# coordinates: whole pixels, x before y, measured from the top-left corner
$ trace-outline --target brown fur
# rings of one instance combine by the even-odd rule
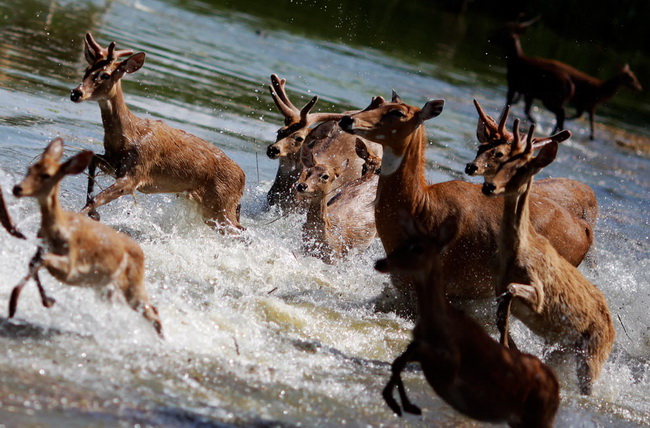
[[[10,318],[14,315],[20,292],[28,279],[35,277],[45,306],[50,306],[55,302],[45,296],[37,276],[38,269],[43,266],[57,279],[66,284],[76,286],[87,286],[102,289],[112,285],[125,296],[127,303],[135,310],[141,313],[154,327],[162,338],[162,325],[156,309],[149,301],[144,284],[144,255],[138,244],[126,235],[117,232],[110,227],[94,221],[81,214],[64,211],[58,202],[58,188],[60,180],[69,174],[78,174],[85,169],[93,154],[88,151],[82,152],[65,162],[60,163],[63,152],[63,140],[57,139],[49,144],[40,160],[30,167],[25,179],[13,189],[17,197],[31,196],[36,198],[41,208],[42,222],[37,236],[49,247],[46,253],[40,248],[30,264],[30,272],[12,293],[10,304]]]
[[[419,414],[421,409],[409,402],[400,376],[407,362],[414,361],[420,362],[425,377],[436,393],[456,410],[475,419],[491,422],[506,422],[513,427],[551,427],[560,402],[558,381],[553,371],[534,356],[501,346],[490,337],[476,321],[451,306],[445,296],[440,254],[453,238],[457,231],[456,218],[450,217],[439,227],[437,237],[426,236],[415,230],[402,246],[377,262],[376,267],[379,271],[414,276],[415,281],[420,317],[413,331],[413,339],[404,353],[393,362],[391,377],[383,392],[384,399],[397,414],[401,414],[401,409],[393,397],[393,390],[397,387],[404,411]]]
[[[442,111],[442,101],[431,101],[422,109],[402,103],[399,99],[389,103],[379,97],[365,110],[341,120],[341,126],[347,131],[384,145],[384,155],[382,159],[382,173],[379,180],[375,212],[378,234],[387,253],[391,252],[404,242],[405,236],[398,224],[398,212],[405,209],[418,220],[429,233],[433,234],[449,216],[457,217],[459,225],[458,237],[442,255],[442,267],[449,297],[473,298],[493,296],[497,272],[495,260],[503,202],[499,199],[487,199],[482,195],[480,186],[461,181],[452,181],[428,185],[424,177],[424,151],[426,139],[423,122]],[[566,217],[552,204],[532,194],[531,218],[533,225],[543,236],[549,237],[556,247],[567,247],[566,258],[577,265],[587,250],[581,248],[572,253],[575,243],[584,240],[583,232],[578,236],[566,235]],[[392,174],[387,165],[396,162],[389,159],[397,159],[399,163]]]
[[[105,154],[94,159],[90,167],[88,201],[82,212],[96,215],[96,208],[126,194],[133,194],[136,190],[145,193],[176,193],[187,192],[189,198],[199,203],[205,222],[210,225],[219,227],[221,232],[227,227],[242,229],[239,220],[240,200],[243,194],[245,183],[245,175],[241,168],[217,147],[195,136],[169,126],[161,121],[138,118],[130,112],[124,101],[121,80],[125,73],[134,73],[144,64],[144,53],[138,53],[121,62],[115,60],[120,56],[129,56],[131,51],[114,51],[114,42],[107,50],[101,47],[87,33],[84,54],[90,65],[87,69],[81,84],[72,91],[71,99],[75,102],[94,100],[99,102],[105,132],[104,139]],[[96,163],[117,179],[115,183],[92,199],[92,183]]]
[[[355,180],[347,182],[340,186],[336,186],[340,168],[328,166],[317,162],[312,152],[305,146],[301,149],[304,168],[296,186],[299,198],[308,200],[307,220],[303,227],[303,239],[306,253],[320,258],[329,263],[346,256],[351,249],[366,249],[376,237],[376,230],[373,205],[376,194],[378,175],[381,160],[370,153],[361,139],[357,139],[357,155],[364,160],[363,175]]]
[[[615,335],[612,319],[604,295],[573,266],[560,256],[553,246],[531,226],[529,197],[533,176],[555,159],[558,145],[556,141],[548,141],[537,157],[533,157],[532,127],[525,144],[520,140],[517,129],[519,123],[515,120],[515,137],[510,154],[493,177],[486,178],[482,192],[489,196],[503,195],[505,200],[499,244],[499,256],[500,272],[496,290],[497,294],[507,293],[513,295],[512,312],[534,332],[549,341],[561,344],[576,355],[580,392],[590,395],[593,383],[597,378],[611,350]]]

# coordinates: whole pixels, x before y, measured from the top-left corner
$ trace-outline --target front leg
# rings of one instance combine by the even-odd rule
[[[88,168],[88,174],[87,193],[86,206],[90,205],[93,200],[92,193],[93,195],[96,179],[96,169],[98,165],[102,170],[107,171],[114,171],[114,169],[104,157],[100,155],[96,154],[91,158]],[[100,220],[100,216],[94,208],[88,211],[88,216],[98,221]]]
[[[14,237],[22,239],[27,239],[20,231],[16,229],[9,215],[5,202],[4,197],[0,189],[0,222],[5,229]]]
[[[499,341],[501,345],[507,348],[518,350],[518,349],[511,336],[509,330],[509,321],[510,311],[513,294],[509,290],[497,297],[497,317],[496,324],[500,335],[500,339]]]
[[[401,408],[392,395],[393,390],[396,386],[405,412],[415,414],[421,414],[421,409],[415,405],[411,403],[406,394],[405,388],[401,377],[401,373],[408,362],[414,361],[417,356],[417,343],[413,340],[404,352],[394,360],[391,366],[391,376],[382,393],[382,395],[387,404],[398,416],[402,415]]]
[[[137,187],[137,186],[133,178],[129,176],[126,176],[119,179],[112,185],[100,193],[93,199],[91,199],[81,211],[81,213],[90,215],[92,217],[91,213],[95,211],[97,207],[101,206],[127,194],[133,194]]]
[[[20,293],[27,282],[31,277],[37,278],[38,270],[44,265],[43,254],[43,248],[39,247],[30,262],[27,275],[16,285],[12,291],[9,304],[9,318],[12,318],[15,314]],[[36,281],[40,284],[40,279]]]

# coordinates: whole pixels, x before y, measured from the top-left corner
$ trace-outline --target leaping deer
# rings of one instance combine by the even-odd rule
[[[428,101],[422,109],[405,104],[394,92],[392,103],[378,97],[363,111],[343,118],[339,123],[344,130],[380,144],[385,148],[378,186],[375,214],[378,233],[387,254],[403,244],[406,234],[399,225],[398,212],[405,210],[419,221],[429,234],[435,234],[442,223],[451,215],[458,219],[458,237],[442,255],[442,271],[446,281],[447,294],[451,297],[475,298],[493,296],[498,270],[494,262],[500,231],[500,217],[504,203],[499,199],[485,199],[481,192],[481,186],[457,180],[427,185],[424,175],[424,152],[426,140],[424,122],[437,116],[442,112],[444,100]],[[533,226],[563,252],[564,257],[578,263],[584,255],[583,250],[573,251],[585,239],[583,234],[577,236],[567,235],[567,218],[558,214],[551,204],[550,208],[532,191],[531,217]],[[395,284],[404,292],[409,293],[408,280],[405,285]]]
[[[404,411],[420,415],[421,410],[409,401],[401,376],[406,364],[413,361],[419,362],[426,380],[441,398],[459,412],[478,420],[495,423],[506,422],[512,427],[551,427],[560,402],[558,381],[553,371],[534,356],[501,346],[490,337],[478,323],[451,305],[445,295],[445,279],[441,265],[441,254],[458,233],[457,219],[453,216],[447,218],[438,228],[434,237],[419,227],[417,221],[407,215],[400,226],[410,234],[401,246],[376,263],[375,268],[381,272],[414,276],[420,316],[413,331],[413,339],[404,352],[395,359],[391,367],[391,377],[383,391],[384,400],[394,412],[401,416],[401,409],[393,395],[394,388],[398,389]]]
[[[503,196],[504,202],[498,246],[499,275],[496,290],[497,295],[503,295],[506,302],[512,301],[512,313],[538,335],[566,347],[565,351],[576,353],[579,386],[582,394],[589,394],[611,350],[615,335],[612,319],[603,293],[587,280],[576,268],[561,257],[553,246],[531,226],[531,204],[529,199],[534,175],[553,161],[557,155],[558,142],[551,140],[535,145],[533,135],[534,129],[532,125],[525,141],[521,139],[518,131],[519,121],[515,120],[513,141],[511,151],[492,177],[486,177],[482,191],[489,197]],[[497,319],[508,320],[503,313],[508,310],[506,305],[500,304]],[[505,326],[501,323],[499,328],[505,341]],[[537,156],[533,156],[533,150],[542,147]]]
[[[88,32],[85,38],[84,54],[89,66],[85,71],[82,83],[71,91],[71,101],[78,102],[93,100],[99,102],[104,130],[104,141],[105,155],[94,155],[89,168],[88,195],[86,205],[82,211],[98,219],[96,208],[126,194],[133,194],[136,190],[145,193],[187,193],[189,198],[200,204],[204,221],[211,226],[217,226],[221,232],[229,228],[242,229],[239,218],[240,202],[245,187],[245,175],[241,168],[217,147],[193,135],[171,127],[159,120],[141,119],[132,114],[125,103],[121,83],[123,76],[137,71],[144,65],[145,53],[141,52],[134,54],[132,50],[116,50],[115,41],[103,49]],[[94,176],[97,165],[116,178],[116,182],[93,198]],[[121,62],[117,60],[123,57],[129,57]]]
[[[9,319],[15,315],[20,292],[29,279],[34,278],[39,288],[44,306],[49,307],[55,302],[45,294],[38,277],[38,270],[43,266],[58,280],[68,285],[92,287],[99,290],[112,286],[124,295],[128,304],[152,324],[162,338],[162,326],[157,309],[149,302],[144,283],[144,255],[138,244],[128,236],[117,232],[109,226],[97,222],[81,214],[64,211],[59,204],[58,191],[60,181],[67,175],[83,173],[94,154],[90,151],[83,151],[64,162],[60,162],[63,155],[63,139],[57,138],[47,146],[40,159],[30,167],[24,180],[13,188],[15,197],[35,197],[40,205],[42,220],[38,236],[48,248],[39,247],[31,261],[28,274],[12,291],[9,308]]]

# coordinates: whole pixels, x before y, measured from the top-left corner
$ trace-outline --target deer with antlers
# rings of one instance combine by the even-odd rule
[[[401,375],[408,362],[419,362],[425,378],[439,396],[456,410],[472,418],[493,423],[506,422],[512,427],[552,427],[560,401],[558,381],[553,371],[534,356],[502,346],[492,339],[478,323],[450,304],[445,295],[445,279],[441,262],[441,254],[457,235],[459,226],[456,217],[451,216],[442,222],[433,236],[408,215],[404,215],[400,227],[408,233],[403,244],[384,258],[377,261],[375,267],[379,272],[414,276],[420,316],[413,330],[413,339],[404,352],[393,361],[391,368],[391,376],[382,394],[386,402],[395,413],[401,415],[402,410],[419,415],[422,411],[408,399]],[[396,387],[401,399],[402,409],[392,395]]]
[[[598,205],[594,191],[588,186],[577,181],[564,178],[547,178],[536,182],[535,193],[547,199],[549,204],[557,206],[557,210],[565,215],[571,228],[568,233],[578,237],[583,230],[584,239],[579,243],[584,252],[582,256],[592,247],[594,236],[593,231],[595,227],[598,215]],[[469,175],[477,175],[491,178],[510,152],[513,138],[513,134],[507,130],[506,125],[509,112],[509,106],[507,106],[498,124],[492,117],[486,114],[478,101],[473,100],[479,116],[476,133],[479,144],[476,158],[466,165],[465,172]],[[565,130],[548,138],[535,138],[534,144],[538,145],[551,140],[563,141],[569,138],[570,132]],[[581,261],[582,257],[570,260],[575,265]]]
[[[302,109],[298,109],[290,100],[285,89],[286,81],[273,74],[271,78],[270,93],[278,109],[284,116],[284,126],[277,131],[276,142],[268,146],[267,155],[272,159],[279,159],[279,165],[275,180],[267,196],[268,205],[277,205],[284,211],[293,211],[301,205],[296,197],[296,183],[303,169],[300,159],[300,149],[304,145],[324,164],[339,170],[338,185],[359,179],[363,162],[355,153],[355,139],[339,129],[337,122],[348,113],[310,113],[318,100],[318,96],[314,96]],[[381,157],[381,146],[367,142],[374,156]],[[314,124],[319,125],[311,129]]]
[[[71,101],[78,102],[93,100],[99,102],[104,130],[104,155],[94,155],[89,168],[88,197],[86,205],[82,211],[98,219],[96,208],[127,194],[133,194],[136,190],[145,193],[187,193],[188,197],[199,204],[206,224],[218,227],[219,231],[243,229],[240,223],[240,201],[245,187],[245,174],[238,165],[217,147],[197,137],[178,129],[173,128],[158,120],[141,119],[132,114],[125,103],[121,83],[124,75],[136,72],[144,65],[145,53],[141,52],[134,55],[132,50],[116,50],[114,41],[106,48],[101,47],[88,32],[85,38],[84,56],[89,65],[79,86],[71,91]],[[93,198],[94,177],[96,165],[116,178],[116,182]],[[121,62],[117,60],[123,57],[129,57]]]
[[[394,92],[392,102],[386,102],[382,97],[375,97],[372,102],[364,111],[342,118],[339,125],[346,131],[381,144],[384,148],[375,206],[375,215],[378,234],[387,253],[392,252],[405,241],[405,233],[398,225],[398,213],[404,209],[421,222],[426,231],[433,235],[449,215],[457,217],[459,230],[457,238],[442,255],[442,269],[446,282],[447,292],[450,297],[473,298],[493,296],[498,271],[494,262],[500,231],[500,214],[504,207],[501,199],[485,199],[481,192],[481,186],[457,180],[427,185],[424,175],[426,136],[424,122],[437,116],[442,112],[444,100],[428,101],[422,109],[405,104]],[[584,255],[585,250],[574,251],[585,238],[583,232],[579,236],[567,235],[567,219],[533,192],[532,196],[531,215],[533,226],[557,248],[561,249],[565,258],[579,261]],[[395,285],[405,294],[410,292],[409,279],[402,285],[398,278]]]
[[[39,203],[42,219],[38,236],[48,248],[40,247],[30,262],[28,275],[12,290],[9,308],[9,318],[14,316],[21,291],[29,279],[34,278],[41,294],[43,306],[50,307],[55,301],[47,296],[38,277],[39,268],[44,267],[56,278],[67,285],[92,287],[98,290],[108,290],[112,286],[123,295],[130,306],[152,324],[158,334],[163,337],[162,326],[157,309],[149,302],[144,283],[144,255],[138,244],[128,236],[117,232],[110,227],[92,220],[84,215],[63,210],[59,203],[58,192],[60,182],[66,175],[83,173],[94,154],[90,151],[83,151],[62,163],[63,149],[63,140],[58,138],[49,143],[39,160],[30,167],[24,180],[13,188],[15,197],[35,197]]]
[[[496,289],[497,295],[502,295],[507,303],[499,306],[497,319],[506,320],[507,305],[512,304],[512,313],[534,332],[550,342],[559,343],[566,352],[574,352],[577,362],[577,370],[580,392],[587,395],[591,393],[593,383],[599,376],[601,369],[611,350],[615,335],[612,319],[603,293],[592,284],[572,265],[563,258],[544,236],[540,235],[531,224],[531,207],[530,197],[533,176],[553,161],[557,155],[558,141],[550,140],[535,144],[533,124],[524,142],[518,133],[519,120],[514,120],[514,138],[510,152],[493,176],[485,178],[482,190],[489,197],[503,196],[504,202],[498,245],[499,275]],[[500,323],[501,338],[505,340],[505,325]],[[540,149],[538,156],[533,156],[534,149]]]
[[[336,260],[344,257],[353,249],[367,249],[376,236],[376,231],[373,205],[375,198],[381,159],[371,153],[362,139],[356,138],[356,154],[365,161],[362,170],[362,176],[353,181],[347,182],[340,186],[333,187],[340,172],[340,167],[332,167],[318,162],[309,148],[304,145],[301,150],[301,160],[304,167],[296,187],[299,198],[308,200],[307,218],[303,228],[303,239],[306,253],[320,258],[327,263],[332,263]]]

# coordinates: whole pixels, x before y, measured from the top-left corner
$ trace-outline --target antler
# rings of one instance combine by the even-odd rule
[[[479,115],[479,119],[477,125],[477,138],[481,144],[493,142],[493,140],[502,139],[509,141],[512,137],[509,131],[505,128],[507,120],[509,114],[510,106],[506,106],[498,125],[493,118],[485,113],[480,104],[475,98],[473,101]]]
[[[133,50],[129,49],[121,50],[115,50],[116,43],[112,41],[107,50],[98,44],[90,33],[86,33],[84,40],[86,47],[84,51],[86,60],[91,64],[101,59],[112,61],[123,56],[128,56],[133,54]]]

